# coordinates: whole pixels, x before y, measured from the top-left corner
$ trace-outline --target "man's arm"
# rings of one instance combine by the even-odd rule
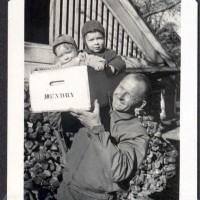
[[[130,175],[134,175],[138,168],[144,158],[147,147],[148,141],[148,137],[147,137],[143,135],[135,137],[126,137],[128,138],[123,140],[118,144],[116,145],[112,143],[111,139],[110,134],[109,132],[101,131],[98,132],[100,133],[92,133],[92,138],[94,142],[94,145],[97,155],[100,159],[107,170],[108,174],[108,175],[113,182],[119,182],[124,180],[130,177]],[[126,134],[129,135],[131,134]]]
[[[101,121],[99,115],[99,106],[96,100],[95,103],[95,108],[93,112],[85,112],[78,110],[71,110],[73,115],[79,119],[84,125],[86,127],[90,130],[89,132],[94,143],[95,150],[97,155],[105,167],[108,177],[114,182],[119,182],[124,180],[135,173],[139,165],[144,158],[148,143],[148,137],[143,135],[135,137],[130,133],[122,133],[124,139],[120,141],[120,143],[116,145],[111,141],[111,137],[110,133],[105,131],[103,126],[101,125]]]
[[[54,129],[60,132],[62,131],[61,120],[61,112],[48,112],[48,116],[50,124],[52,128],[53,129]]]

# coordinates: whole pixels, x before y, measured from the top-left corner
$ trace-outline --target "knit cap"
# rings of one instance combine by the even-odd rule
[[[58,36],[55,40],[53,44],[53,51],[55,55],[55,48],[59,45],[63,43],[67,43],[71,44],[76,48],[74,49],[78,50],[75,40],[69,35],[65,34]]]
[[[82,36],[84,37],[87,33],[97,31],[101,32],[103,35],[104,37],[105,35],[105,31],[103,26],[100,22],[95,20],[92,20],[87,22],[83,25],[82,32]]]

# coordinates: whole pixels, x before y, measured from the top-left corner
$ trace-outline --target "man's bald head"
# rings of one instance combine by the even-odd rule
[[[121,81],[126,80],[130,80],[133,84],[137,82],[139,85],[138,91],[140,88],[141,92],[140,90],[141,95],[141,99],[146,100],[150,96],[152,92],[152,88],[151,83],[149,79],[146,75],[139,73],[134,73],[136,74],[130,73],[132,74],[129,74]]]
[[[113,109],[118,111],[121,112],[128,112],[135,109],[136,108],[144,107],[146,105],[146,101],[151,93],[152,90],[150,81],[149,80],[145,75],[141,74],[129,74],[121,81],[115,90],[113,94],[113,101],[112,106],[113,104]]]

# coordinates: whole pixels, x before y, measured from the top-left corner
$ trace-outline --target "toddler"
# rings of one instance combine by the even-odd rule
[[[107,72],[107,74],[114,75],[112,74],[117,74],[123,72],[126,67],[125,61],[117,54],[114,50],[106,48],[105,43],[105,32],[104,28],[100,22],[95,20],[92,20],[85,23],[82,29],[82,35],[86,48],[82,51],[85,52],[89,55],[93,55],[101,57],[105,59],[107,63],[106,69],[105,67],[101,66],[100,69],[101,70],[105,69]]]

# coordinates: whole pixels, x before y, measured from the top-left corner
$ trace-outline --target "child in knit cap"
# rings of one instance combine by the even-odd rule
[[[100,71],[106,65],[106,61],[104,58],[93,55],[88,55],[86,52],[78,53],[78,49],[74,39],[70,36],[65,34],[56,38],[53,44],[53,51],[56,56],[58,60],[56,63],[56,66],[60,68],[61,67],[65,67],[83,65],[87,65],[93,67],[95,70]]]
[[[105,32],[104,28],[100,22],[95,20],[92,20],[85,23],[82,29],[82,34],[84,42],[86,46],[86,47],[83,51],[90,55],[93,55],[101,57],[105,59],[107,63],[107,64],[106,68],[101,66],[101,70],[105,69],[107,73],[111,75],[116,74],[123,72],[126,67],[125,61],[114,51],[111,49],[106,48],[105,43]]]

